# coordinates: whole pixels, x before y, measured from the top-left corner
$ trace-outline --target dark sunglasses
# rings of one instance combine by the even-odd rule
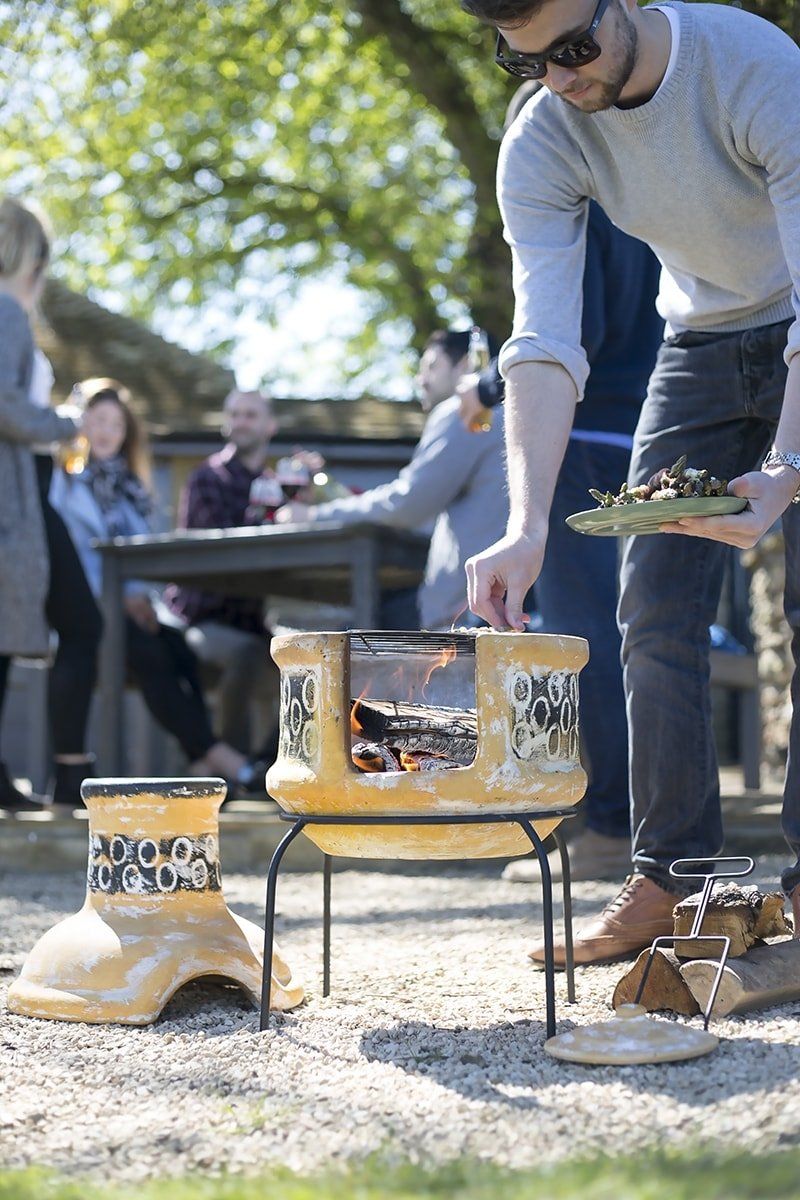
[[[601,55],[601,48],[594,36],[610,0],[600,0],[589,27],[570,41],[554,48],[544,55],[538,55],[514,52],[509,50],[501,32],[498,32],[495,57],[495,63],[508,73],[519,78],[540,80],[546,76],[548,62],[564,68],[573,69],[582,67],[596,60]]]

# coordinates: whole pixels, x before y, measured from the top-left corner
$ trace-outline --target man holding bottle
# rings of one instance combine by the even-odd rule
[[[381,627],[387,628],[447,629],[466,609],[464,566],[468,557],[502,534],[508,515],[503,448],[502,415],[481,438],[470,434],[461,423],[456,386],[468,367],[470,331],[439,330],[429,338],[420,360],[416,383],[423,409],[430,414],[410,462],[392,481],[363,493],[313,506],[291,503],[276,514],[277,523],[330,520],[347,523],[370,522],[400,529],[433,529],[424,580],[416,596],[382,597]]]

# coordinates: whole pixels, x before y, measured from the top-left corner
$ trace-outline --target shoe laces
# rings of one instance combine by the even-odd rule
[[[645,879],[642,874],[633,873],[627,877],[619,891],[609,903],[603,908],[603,914],[613,914],[620,910],[642,885]]]

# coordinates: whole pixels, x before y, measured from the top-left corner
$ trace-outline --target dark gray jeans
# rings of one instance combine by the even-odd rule
[[[727,549],[722,543],[690,537],[656,535],[628,538],[623,553],[619,615],[629,731],[634,868],[669,890],[678,891],[667,870],[675,858],[714,856],[723,844],[717,763],[711,721],[709,677],[709,626],[716,618]],[[668,338],[661,348],[637,429],[629,479],[635,485],[687,453],[689,465],[706,468],[726,480],[757,468],[772,441],[780,413],[786,378],[783,354],[789,321],[733,334],[685,333]],[[783,830],[796,862],[783,873],[782,884],[787,893],[800,881],[800,725],[793,719],[783,813]],[[800,506],[792,505],[784,518],[787,566],[785,608],[793,633],[795,663],[800,653]],[[793,700],[800,688],[795,670]]]

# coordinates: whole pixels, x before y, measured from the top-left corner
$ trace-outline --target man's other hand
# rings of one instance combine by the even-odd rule
[[[310,506],[297,501],[291,501],[277,510],[274,516],[274,520],[276,524],[285,524],[304,523],[309,520]]]
[[[295,447],[292,452],[291,458],[300,460],[312,474],[321,471],[325,465],[325,460],[323,456],[320,452],[306,449],[299,447]]]
[[[531,536],[507,534],[502,540],[467,561],[466,568],[470,609],[496,629],[524,630],[529,615],[522,612],[525,595],[540,572],[544,554],[545,539],[538,540]]]
[[[720,541],[741,549],[752,548],[787,508],[797,490],[798,473],[788,466],[776,470],[751,472],[731,480],[728,490],[731,495],[747,498],[749,506],[740,513],[713,517],[688,517],[662,525],[660,531],[666,533],[676,533]]]

